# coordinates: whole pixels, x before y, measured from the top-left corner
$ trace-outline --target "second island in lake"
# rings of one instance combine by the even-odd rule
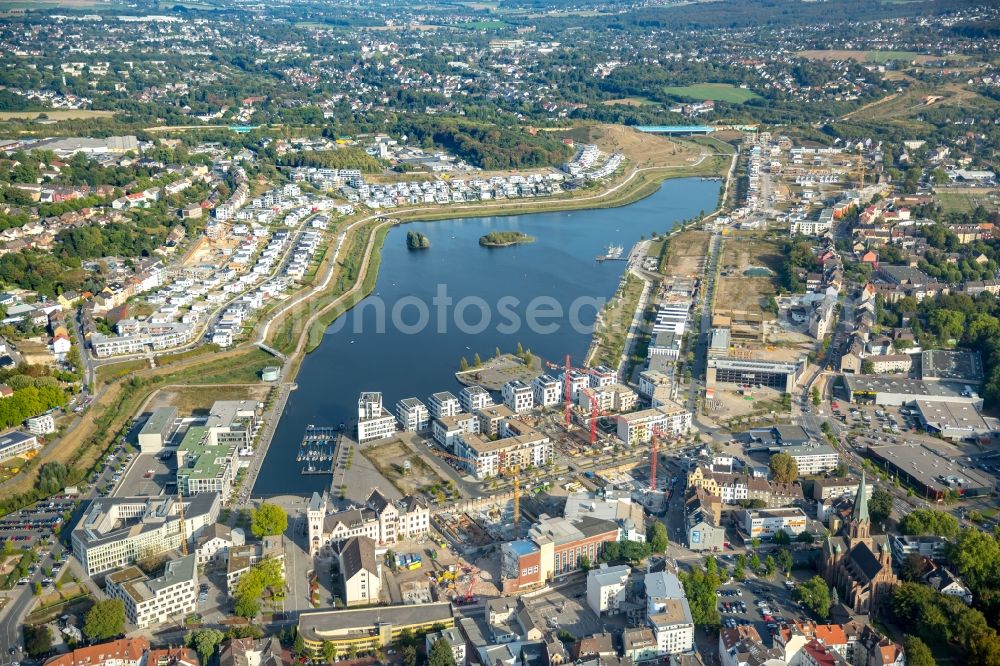
[[[507,247],[519,244],[534,242],[535,238],[521,232],[510,231],[499,232],[495,231],[487,234],[479,238],[479,245],[485,247]]]
[[[406,237],[407,247],[411,250],[426,249],[430,248],[430,243],[428,237],[422,233],[419,232],[409,231]]]

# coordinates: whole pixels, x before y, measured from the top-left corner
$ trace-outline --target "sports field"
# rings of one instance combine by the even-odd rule
[[[723,83],[703,83],[684,86],[676,86],[664,88],[665,92],[670,95],[696,100],[705,100],[722,101],[732,103],[743,103],[752,99],[759,98],[757,94],[750,90]]]

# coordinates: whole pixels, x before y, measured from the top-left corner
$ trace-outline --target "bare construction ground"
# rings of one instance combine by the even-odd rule
[[[607,153],[622,152],[629,160],[632,166],[639,168],[647,167],[691,165],[700,159],[703,152],[709,152],[709,149],[694,143],[674,140],[664,136],[639,132],[633,128],[620,125],[589,125],[558,132],[558,135],[573,138],[576,142],[594,144]]]
[[[750,312],[761,312],[767,297],[776,294],[776,274],[783,260],[776,242],[750,236],[728,236],[724,239],[720,263],[720,275],[715,305],[730,310],[744,310]],[[747,275],[748,270],[768,268],[775,275],[769,276]]]
[[[707,255],[710,236],[709,232],[700,230],[690,230],[676,234],[670,238],[670,244],[664,259],[664,264],[661,269],[664,275],[678,277],[700,276],[705,259]]]
[[[363,456],[368,459],[378,472],[388,480],[403,495],[420,495],[423,489],[443,484],[444,480],[431,466],[427,464],[414,448],[400,437],[385,443],[362,449]],[[409,469],[405,463],[409,463]]]
[[[190,386],[170,386],[157,391],[151,398],[147,406],[147,410],[165,406],[172,406],[177,408],[179,414],[184,416],[192,414],[207,413],[214,401],[221,400],[255,400],[261,402],[265,401],[272,387],[266,384],[238,385]]]

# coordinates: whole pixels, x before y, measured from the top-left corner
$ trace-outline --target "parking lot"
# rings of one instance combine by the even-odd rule
[[[131,462],[124,475],[120,479],[112,493],[113,496],[145,496],[154,497],[163,495],[168,486],[175,487],[176,455],[171,449],[157,454],[140,454]]]
[[[753,624],[762,637],[770,635],[781,623],[795,621],[807,616],[793,599],[791,583],[798,583],[814,575],[812,571],[793,571],[791,580],[787,583],[783,575],[777,574],[773,580],[764,580],[753,576],[744,582],[735,581],[725,584],[717,591],[718,607],[724,626],[735,626],[739,624]],[[721,562],[726,565],[727,560],[723,558]]]

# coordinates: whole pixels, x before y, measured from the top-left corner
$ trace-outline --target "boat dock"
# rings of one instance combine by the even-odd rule
[[[623,255],[624,253],[624,247],[620,245],[612,245],[607,245],[605,254],[599,255],[595,258],[597,262],[612,261],[627,261],[628,257]]]
[[[309,425],[304,433],[296,459],[297,462],[304,463],[301,473],[305,475],[316,474],[332,474],[335,460],[342,434],[342,427],[318,427]]]

